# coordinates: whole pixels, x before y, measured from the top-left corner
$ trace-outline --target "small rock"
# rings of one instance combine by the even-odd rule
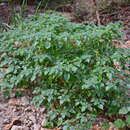
[[[15,125],[13,126],[12,126],[11,130],[23,130],[25,129],[21,126],[17,126]]]

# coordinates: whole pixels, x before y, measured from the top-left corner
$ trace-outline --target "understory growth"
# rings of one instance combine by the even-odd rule
[[[120,28],[120,23],[113,24],[113,23],[106,26],[102,26],[98,27],[93,24],[88,24],[88,25],[73,23],[56,13],[45,13],[30,17],[21,22],[18,26],[11,30],[0,34],[0,68],[6,71],[1,80],[1,90],[8,91],[19,88],[31,88],[33,91],[34,97],[32,101],[37,106],[43,105],[47,107],[49,111],[48,116],[48,120],[45,127],[50,127],[61,126],[65,129],[86,129],[92,126],[96,117],[102,117],[109,120],[118,119],[115,124],[119,124],[124,121],[120,119],[120,115],[128,114],[130,108],[127,106],[128,100],[128,96],[127,92],[128,86],[128,74],[123,70],[128,70],[128,66],[124,66],[129,63],[128,58],[129,54],[127,49],[119,48],[115,48],[112,41],[120,39],[122,34]],[[115,63],[120,63],[119,68],[115,67]]]

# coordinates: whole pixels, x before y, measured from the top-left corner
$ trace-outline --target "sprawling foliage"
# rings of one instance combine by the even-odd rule
[[[50,110],[47,125],[49,127],[60,126],[64,126],[64,129],[74,125],[76,129],[83,129],[90,126],[95,117],[104,115],[104,117],[111,119],[111,117],[121,114],[127,114],[128,110],[124,106],[127,101],[127,94],[126,90],[128,82],[127,79],[128,75],[123,70],[129,69],[125,65],[128,60],[128,55],[127,50],[116,48],[112,45],[112,40],[120,38],[120,24],[110,24],[106,26],[102,26],[98,27],[92,24],[90,25],[79,24],[73,23],[55,13],[50,14],[46,13],[31,17],[20,23],[17,27],[10,31],[5,33],[5,32],[0,35],[0,67],[6,71],[2,81],[1,90],[11,90],[15,88],[33,88],[33,92],[35,96],[32,102],[39,106],[39,105],[43,104]],[[114,63],[120,63],[120,68],[116,67]]]

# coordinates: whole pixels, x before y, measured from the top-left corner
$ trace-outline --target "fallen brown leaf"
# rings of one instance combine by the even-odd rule
[[[13,124],[9,124],[5,125],[6,126],[2,129],[5,130],[10,130],[12,128]]]
[[[13,125],[17,125],[21,124],[21,121],[19,119],[15,119],[9,124],[5,125],[5,126],[3,130],[10,130],[11,129]]]
[[[21,104],[17,99],[13,98],[9,100],[8,104],[14,106],[21,105]]]

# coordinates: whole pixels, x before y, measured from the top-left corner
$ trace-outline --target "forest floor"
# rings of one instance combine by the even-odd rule
[[[30,100],[31,100],[29,96],[24,96],[20,98],[12,98],[8,100],[6,100],[4,99],[2,94],[0,94],[0,130],[47,130],[43,128],[42,129],[42,124],[44,124],[45,118],[46,117],[45,113],[46,109],[44,107],[40,107],[38,108],[31,104]]]
[[[25,96],[18,98],[13,98],[6,100],[3,96],[1,92],[0,95],[0,130],[50,130],[42,127],[44,125],[46,118],[45,120],[46,115],[46,111],[45,107],[35,107],[35,106],[31,104],[31,97],[25,95]],[[126,34],[124,38],[124,40],[126,44],[121,45],[120,47],[126,48],[130,48],[130,5],[126,5],[128,6],[121,7],[110,14],[105,14],[101,16],[101,21],[102,19],[103,23],[107,23],[115,21],[123,21],[124,25],[124,31]],[[2,18],[6,16],[8,14],[2,14],[1,12],[3,12],[3,8],[1,7],[0,6],[0,18]],[[68,13],[70,14],[64,12],[63,15],[67,17],[70,16],[72,16],[73,17],[71,13]],[[28,9],[32,14],[34,13],[34,9],[30,7],[27,7],[30,9]],[[61,128],[56,128],[52,130],[58,130]],[[5,13],[8,13],[8,11],[4,8],[6,10]],[[76,21],[76,20],[77,19],[73,20]]]

